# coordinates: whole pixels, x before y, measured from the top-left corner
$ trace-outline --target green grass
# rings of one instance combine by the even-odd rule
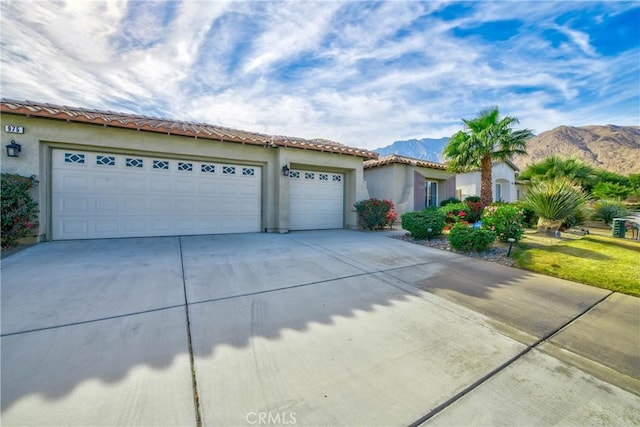
[[[613,238],[600,232],[582,236],[565,233],[560,239],[543,235],[533,232],[527,232],[514,254],[518,266],[531,271],[578,282],[635,296],[640,296],[640,242],[629,239]]]

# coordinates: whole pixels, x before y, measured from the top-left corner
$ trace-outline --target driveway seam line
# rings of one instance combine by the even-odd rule
[[[48,330],[80,325],[97,322],[144,314],[156,312],[176,308],[183,307],[183,303],[178,305],[175,305],[152,309],[112,316],[75,322],[64,324],[31,329],[29,330],[6,333],[0,335],[0,337],[5,337],[19,335],[23,334],[43,331]]]
[[[429,262],[400,267],[394,267],[389,269],[366,272],[343,276],[312,282],[305,283],[277,288],[249,293],[213,298],[192,302],[188,302],[188,305],[194,305],[207,303],[227,300],[231,299],[247,297],[264,294],[316,285],[324,284],[329,282],[353,278],[362,276],[378,274],[388,274],[387,272],[399,269],[425,265],[441,262],[440,260],[436,262]],[[419,289],[409,284],[412,288]],[[391,286],[395,286],[395,285],[387,283]],[[402,289],[403,291],[407,291],[406,289]],[[390,275],[389,275],[389,277],[395,277]]]
[[[189,312],[189,305],[187,295],[183,252],[182,245],[181,236],[178,235],[183,286],[184,298],[185,303],[184,303],[186,322],[186,330],[187,334],[191,376],[194,405],[196,420],[196,427],[201,427],[202,423],[201,410],[200,406],[196,372],[191,331],[191,328]]]
[[[614,292],[612,291],[607,294],[586,308],[578,314],[545,336],[542,337],[532,344],[527,346],[526,348],[473,383],[458,393],[439,405],[432,409],[427,414],[410,424],[409,427],[416,427],[421,425],[441,412],[480,386],[524,356],[541,345],[545,343],[559,333],[585,315],[612,295]]]
[[[293,289],[316,285],[324,284],[330,282],[373,274],[374,273],[365,272],[352,275],[345,276],[318,281],[305,283],[297,285],[293,285],[284,287],[249,293],[221,297],[202,300],[188,303],[190,305],[194,305],[227,300],[247,297]]]

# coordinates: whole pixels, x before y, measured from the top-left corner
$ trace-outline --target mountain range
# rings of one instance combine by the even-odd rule
[[[527,146],[528,156],[517,156],[512,160],[521,170],[530,164],[540,161],[551,155],[563,157],[576,156],[590,166],[625,175],[633,173],[640,173],[640,126],[593,125],[580,127],[563,126],[538,134],[528,141]],[[436,139],[427,138],[396,141],[390,145],[374,150],[382,156],[394,154],[437,162],[444,162],[442,151],[446,145],[448,137]]]

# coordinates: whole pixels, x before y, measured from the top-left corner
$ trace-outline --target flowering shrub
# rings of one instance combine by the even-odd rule
[[[452,248],[458,250],[467,252],[472,251],[483,252],[494,242],[496,235],[494,232],[485,228],[478,228],[460,223],[453,226],[450,231],[448,237],[449,242]]]
[[[414,238],[420,240],[441,235],[445,224],[445,217],[439,209],[434,207],[430,207],[422,211],[404,213],[401,218],[403,228],[411,233]],[[431,234],[427,231],[431,227]]]
[[[461,202],[459,203],[454,203],[448,204],[439,208],[440,212],[441,212],[445,215],[445,219],[448,224],[452,225],[461,221],[467,221],[470,213],[469,208],[466,203]]]
[[[469,213],[468,217],[466,219],[470,222],[474,223],[481,220],[484,208],[484,204],[480,201],[469,200],[469,198],[464,200],[468,207]]]
[[[482,220],[484,227],[496,233],[498,239],[503,242],[507,242],[510,237],[517,241],[521,239],[524,233],[524,212],[511,204],[492,204],[484,209]]]
[[[34,176],[30,177],[25,177],[17,175],[2,173],[1,178],[1,245],[3,249],[9,249],[18,245],[18,240],[31,234],[38,227],[37,217],[38,211],[37,204],[30,195],[30,191],[37,183]]]
[[[390,200],[381,200],[374,198],[369,198],[371,199],[361,200],[354,205],[358,214],[359,224],[366,229],[382,229],[387,225],[391,227],[397,218],[397,214],[394,209],[394,203]]]
[[[386,215],[387,222],[387,226],[388,224],[389,228],[392,228],[394,224],[397,220],[398,219],[398,215],[396,211],[392,208],[391,209]]]

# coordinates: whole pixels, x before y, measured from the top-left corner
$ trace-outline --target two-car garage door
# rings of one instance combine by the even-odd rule
[[[56,240],[115,237],[131,237],[256,232],[261,230],[261,168],[256,166],[103,153],[55,149],[53,153],[52,170],[52,238]]]

